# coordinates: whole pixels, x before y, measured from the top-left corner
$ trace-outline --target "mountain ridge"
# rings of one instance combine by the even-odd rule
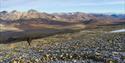
[[[39,12],[33,9],[31,9],[26,12],[21,12],[16,10],[10,11],[12,12],[2,11],[0,13],[0,23],[4,24],[11,23],[17,23],[21,24],[21,22],[29,24],[27,23],[31,24],[29,23],[31,22],[35,24],[40,24],[40,22],[46,22],[46,24],[49,23],[51,24],[56,21],[57,22],[62,22],[77,23],[83,23],[85,25],[92,24],[99,25],[112,24],[116,23],[115,24],[120,22],[121,23],[125,23],[125,17],[124,17],[125,15],[123,14],[117,14],[119,15],[115,14],[111,14],[109,15],[105,14],[101,14],[87,13],[80,12],[64,13],[53,13],[51,14],[43,12]],[[57,24],[59,23],[55,24],[55,25],[59,25]]]

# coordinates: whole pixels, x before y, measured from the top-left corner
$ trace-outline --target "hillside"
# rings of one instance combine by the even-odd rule
[[[0,12],[0,23],[1,29],[0,27],[1,34],[0,39],[1,43],[10,43],[10,41],[25,41],[30,38],[34,39],[39,38],[40,38],[56,34],[61,33],[67,33],[71,32],[78,31],[85,29],[91,29],[96,28],[101,25],[110,25],[119,24],[123,24],[125,23],[125,19],[116,18],[117,16],[114,17],[114,15],[95,14],[89,14],[80,12],[68,13],[53,13],[49,14],[44,12],[39,12],[35,10],[32,9],[26,12],[21,12],[14,10],[10,12],[4,11]]]
[[[47,63],[66,63],[64,62],[71,63],[79,63],[86,62],[94,63],[92,62],[98,63],[102,63],[117,62],[115,63],[125,62],[125,42],[125,32],[110,32],[114,30],[124,29],[125,27],[125,25],[112,25],[108,26],[101,26],[97,28],[93,29],[89,29],[83,30],[79,32],[72,33],[56,34],[55,35],[42,38],[37,39],[32,41],[30,46],[29,47],[26,41],[20,41],[15,43],[7,44],[0,44],[0,53],[1,57],[0,58],[0,62],[6,63],[7,62],[13,63],[15,62],[26,63],[24,62]]]

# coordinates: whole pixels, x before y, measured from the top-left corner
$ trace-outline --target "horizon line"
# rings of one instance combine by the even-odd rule
[[[79,12],[84,13],[97,14],[125,14],[124,12],[92,12],[80,11],[53,11],[51,12],[47,11],[43,11],[35,9],[30,9],[28,10],[0,10],[0,12],[5,11],[10,12],[15,11],[24,12],[28,12],[30,10],[34,10],[38,12],[45,13],[72,13]]]

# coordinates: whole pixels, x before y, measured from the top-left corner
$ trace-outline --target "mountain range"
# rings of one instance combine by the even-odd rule
[[[39,12],[35,10],[32,9],[26,12],[21,12],[14,10],[10,12],[5,11],[1,11],[0,14],[0,20],[7,20],[12,21],[24,19],[26,20],[31,19],[38,19],[36,18],[45,19],[56,20],[60,21],[75,22],[82,21],[80,22],[84,21],[82,22],[86,21],[95,20],[101,20],[99,21],[103,20],[107,21],[106,20],[108,21],[115,20],[124,20],[125,18],[125,14],[112,14],[108,15],[104,14],[93,14],[89,13],[91,14],[87,13],[80,12],[66,13],[53,13],[49,14],[44,12]]]
[[[19,27],[23,29],[28,28],[34,28],[32,27],[38,28],[36,27],[40,28],[39,27],[41,28],[42,25],[46,25],[52,27],[51,25],[58,26],[62,26],[63,24],[63,26],[71,24],[76,24],[80,23],[78,24],[89,25],[103,25],[114,24],[125,23],[125,14],[109,14],[111,15],[103,14],[99,14],[85,13],[81,12],[65,13],[51,13],[51,14],[43,12],[39,12],[33,9],[31,9],[26,12],[21,12],[14,10],[10,12],[5,11],[1,11],[0,14],[0,22],[1,26],[5,26],[8,27],[6,26],[12,27],[10,26],[15,27]]]

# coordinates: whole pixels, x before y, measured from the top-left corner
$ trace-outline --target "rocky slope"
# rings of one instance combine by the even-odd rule
[[[116,63],[120,63],[125,62],[125,41],[125,33],[103,33],[107,31],[102,31],[104,32],[96,31],[88,32],[86,31],[81,31],[81,32],[65,34],[52,36],[36,40],[35,39],[32,43],[32,46],[30,47],[27,46],[27,42],[26,44],[25,41],[21,42],[22,43],[17,43],[6,45],[1,46],[0,55],[0,62],[5,63],[9,62],[12,63],[16,62],[23,63],[33,62],[36,63],[110,63],[108,62]],[[9,46],[7,50],[3,50],[6,49],[5,46]]]

